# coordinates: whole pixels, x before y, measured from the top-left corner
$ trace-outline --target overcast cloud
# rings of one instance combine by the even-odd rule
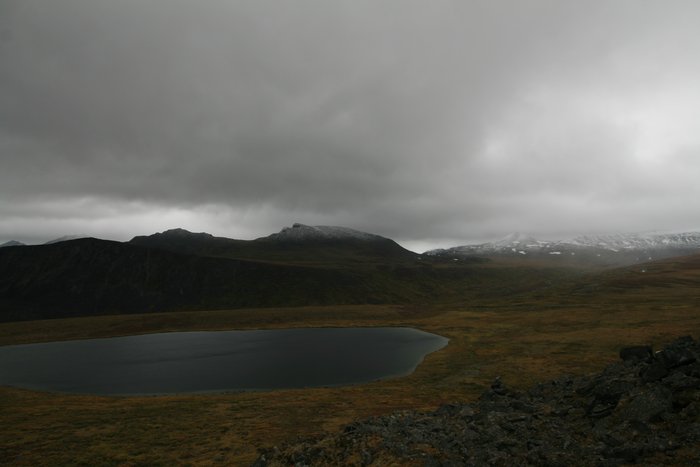
[[[700,2],[631,0],[389,1],[0,0],[0,242],[13,239],[35,242],[74,232],[121,240],[177,226],[237,238],[261,237],[292,223],[342,225],[381,234],[417,250],[496,238],[517,231],[553,239],[588,233],[700,229]]]

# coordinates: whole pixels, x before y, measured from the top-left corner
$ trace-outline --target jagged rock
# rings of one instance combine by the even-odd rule
[[[672,409],[673,401],[673,397],[671,391],[662,386],[653,386],[649,388],[637,388],[637,392],[632,394],[617,408],[615,416],[622,421],[639,421],[643,422],[658,421],[662,415]]]
[[[445,405],[432,412],[404,411],[352,423],[339,433],[277,449],[263,450],[254,466],[309,465],[387,465],[404,464],[434,466],[474,466],[491,465],[514,466],[544,465],[551,466],[613,466],[632,463],[652,463],[656,465],[683,465],[700,463],[700,361],[700,345],[690,337],[675,340],[655,355],[647,346],[633,347],[643,350],[620,353],[621,361],[607,367],[595,376],[565,377],[535,386],[525,393],[507,387],[499,377],[475,403]],[[672,454],[681,447],[690,448],[678,461]]]

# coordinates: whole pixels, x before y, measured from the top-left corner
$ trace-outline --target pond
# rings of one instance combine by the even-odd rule
[[[449,339],[412,328],[379,327],[375,328],[311,328],[240,331],[175,332],[97,339],[5,346],[0,348],[0,384],[33,389],[61,392],[111,395],[161,394],[258,390],[348,385],[411,374],[425,356],[445,346]]]

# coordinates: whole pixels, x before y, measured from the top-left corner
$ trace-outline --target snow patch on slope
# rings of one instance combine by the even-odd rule
[[[656,250],[685,250],[700,249],[700,232],[686,232],[682,233],[662,234],[655,233],[647,234],[634,233],[630,234],[617,234],[590,236],[582,236],[566,241],[542,241],[515,233],[497,241],[480,244],[463,245],[447,249],[429,250],[425,255],[477,255],[525,253],[547,253],[551,255],[560,255],[564,252],[573,254],[577,251],[592,251],[616,253]]]
[[[617,234],[593,236],[583,236],[572,239],[571,244],[575,245],[591,247],[596,247],[613,251],[636,249],[663,248],[700,247],[700,232],[684,232],[686,233],[664,234]]]

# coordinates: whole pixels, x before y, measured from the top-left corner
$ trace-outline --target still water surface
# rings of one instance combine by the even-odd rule
[[[313,328],[269,330],[205,332],[177,332],[110,338],[8,346],[0,347],[0,384],[51,391],[98,394],[156,394],[256,390],[341,385],[366,382],[384,378],[410,374],[426,355],[446,346],[447,338],[414,329],[393,328]]]

